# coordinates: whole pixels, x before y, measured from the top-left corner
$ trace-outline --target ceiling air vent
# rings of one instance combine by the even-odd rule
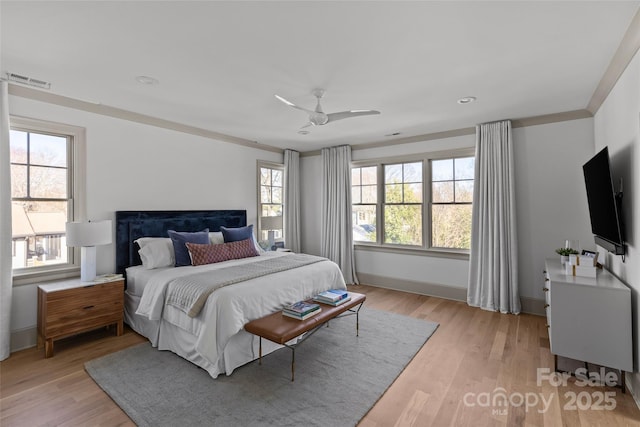
[[[7,73],[7,79],[10,81],[31,86],[36,87],[43,89],[50,89],[52,83],[28,77],[13,73]]]

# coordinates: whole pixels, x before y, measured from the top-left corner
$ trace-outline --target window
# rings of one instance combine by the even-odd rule
[[[452,151],[412,156],[404,158],[356,162],[352,168],[352,212],[354,241],[385,247],[406,247],[416,249],[445,250],[466,250],[470,249],[471,220],[474,174],[474,160],[472,148]]]
[[[398,164],[384,165],[385,202],[384,207],[384,243],[389,243],[405,245],[422,245],[423,200],[422,177],[423,162],[399,163]]]
[[[377,217],[377,169],[375,165],[371,167],[362,167],[352,168],[352,200],[353,208],[352,213],[353,217],[352,220],[353,226],[354,240],[366,241],[373,242],[377,241],[376,225]]]
[[[432,195],[431,206],[431,246],[441,248],[470,249],[471,233],[471,220],[474,180],[474,157],[466,157],[431,161],[431,170]]]
[[[259,172],[259,191],[258,210],[259,214],[258,235],[257,239],[261,242],[268,242],[269,238],[269,231],[273,231],[274,239],[279,242],[284,239],[283,226],[283,209],[284,187],[284,165],[263,162],[259,162],[258,166]],[[267,243],[262,243],[265,248]]]
[[[12,117],[10,133],[10,149],[12,205],[12,217],[13,269],[16,276],[32,273],[41,273],[73,266],[74,251],[66,246],[65,231],[65,223],[72,220],[78,208],[81,191],[79,168],[76,164],[84,152],[82,129],[69,126]]]

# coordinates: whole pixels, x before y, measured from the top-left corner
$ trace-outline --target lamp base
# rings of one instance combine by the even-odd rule
[[[91,282],[95,280],[96,276],[96,246],[91,246],[89,247],[81,247],[81,282]]]
[[[273,248],[275,244],[275,231],[273,230],[269,230],[268,233],[268,244],[269,250],[273,250]]]

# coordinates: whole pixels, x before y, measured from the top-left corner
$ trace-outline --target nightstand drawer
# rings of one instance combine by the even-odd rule
[[[46,308],[49,314],[66,312],[85,308],[91,306],[107,307],[113,304],[119,305],[122,309],[123,301],[123,295],[124,289],[121,281],[119,282],[100,284],[47,293]]]
[[[94,326],[98,327],[102,325],[117,322],[122,316],[123,308],[122,303],[114,302],[90,304],[82,307],[75,307],[62,310],[58,310],[62,306],[47,310],[48,315],[46,320],[45,329],[45,335],[55,338],[55,337],[69,335],[85,330]]]

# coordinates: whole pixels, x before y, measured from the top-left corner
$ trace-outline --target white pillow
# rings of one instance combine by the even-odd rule
[[[209,232],[209,239],[211,244],[220,244],[225,243],[224,240],[224,236],[223,238],[222,232]]]
[[[171,242],[171,239],[168,237],[142,237],[135,240],[134,239],[134,243],[137,243],[140,248],[142,248],[148,244],[153,242],[166,240],[165,241]]]
[[[175,266],[175,258],[173,244],[170,238],[141,238],[134,241],[142,248],[138,251],[143,265],[147,269],[153,269],[163,267],[170,267]]]

